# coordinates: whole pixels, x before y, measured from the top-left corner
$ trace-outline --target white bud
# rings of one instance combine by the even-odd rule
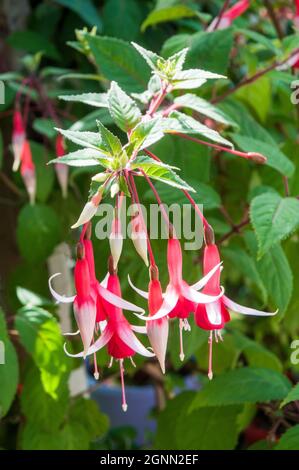
[[[121,255],[123,244],[123,238],[121,233],[119,232],[117,233],[113,232],[110,234],[109,241],[111,253],[113,260],[113,268],[116,269]]]
[[[95,175],[91,178],[93,182],[94,181],[98,182],[100,183],[106,181],[107,177],[108,177],[108,173],[100,172],[102,173],[99,173]]]
[[[149,264],[148,262],[147,247],[147,234],[143,231],[139,232],[132,232],[132,240],[135,248],[137,252],[143,260],[144,261],[146,266],[150,265]]]
[[[90,220],[91,220],[94,215],[96,214],[97,208],[99,206],[95,205],[92,201],[90,201],[85,204],[85,205],[77,221],[71,228],[73,229],[78,227],[86,223]]]
[[[114,182],[111,187],[110,191],[111,195],[111,198],[114,198],[116,194],[118,194],[120,187],[119,189],[119,185],[118,182]]]

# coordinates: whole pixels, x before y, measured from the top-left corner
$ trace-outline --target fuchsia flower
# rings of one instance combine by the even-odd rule
[[[230,26],[234,20],[240,16],[249,8],[250,4],[250,0],[240,0],[234,5],[232,7],[225,11],[223,15],[221,16],[220,20],[220,22],[218,17],[214,18],[214,19],[207,29],[207,31],[213,31],[216,29],[224,29]]]
[[[295,0],[295,13],[294,22],[295,28],[299,30],[299,0]]]
[[[68,166],[63,164],[57,163],[55,165],[55,169],[57,176],[62,192],[63,197],[67,197],[68,175]],[[62,157],[65,153],[65,146],[63,137],[60,133],[56,138],[55,144],[56,154],[57,157]]]
[[[12,145],[13,149],[14,159],[13,167],[13,171],[17,171],[20,165],[23,148],[26,138],[25,128],[22,116],[20,111],[16,109],[14,112],[13,119]]]
[[[147,238],[147,234],[145,230],[143,220],[141,215],[140,215],[138,207],[137,207],[136,211],[132,218],[131,224],[132,228],[131,238],[135,248],[137,252],[143,260],[146,266],[148,266],[148,261]]]
[[[26,188],[29,196],[30,202],[34,204],[36,192],[36,180],[35,167],[34,163],[32,159],[32,155],[30,145],[27,139],[23,144],[21,155],[21,166],[20,171]]]
[[[213,376],[212,367],[212,351],[213,331],[214,331],[216,342],[218,338],[222,339],[220,331],[230,319],[230,315],[227,309],[246,315],[267,316],[275,315],[278,311],[271,313],[258,310],[240,305],[230,299],[225,294],[213,302],[206,304],[198,304],[195,313],[195,320],[197,325],[201,328],[210,331],[209,344],[210,348],[209,355],[209,368],[208,375],[211,380]],[[217,296],[221,293],[220,282],[220,275],[221,271],[220,262],[220,257],[218,249],[216,245],[213,243],[205,246],[203,264],[203,274],[206,275],[215,267],[217,267],[216,271],[205,285],[202,292],[207,295],[213,296]]]
[[[223,295],[223,289],[215,296],[211,296],[197,291],[202,289],[214,273],[216,272],[220,265],[213,267],[212,271],[191,287],[182,279],[182,253],[180,243],[176,237],[173,237],[168,240],[167,258],[168,262],[169,282],[165,294],[163,297],[163,303],[156,313],[147,317],[139,316],[140,318],[151,322],[167,316],[171,318],[179,318],[180,338],[180,359],[184,359],[182,336],[182,329],[189,330],[188,318],[191,313],[195,312],[196,306],[198,303],[208,304],[215,301]],[[131,286],[141,295],[146,298],[150,297],[147,293],[136,288],[129,279]]]
[[[121,307],[112,304],[103,299],[103,306],[107,323],[100,336],[88,350],[86,355],[93,354],[105,346],[107,346],[108,353],[111,357],[111,364],[114,359],[119,360],[122,389],[122,407],[125,412],[127,407],[124,384],[124,367],[123,363],[125,358],[132,358],[136,352],[147,357],[153,357],[154,353],[145,348],[135,335],[133,331],[145,333],[145,328],[131,325],[124,316]],[[119,279],[115,272],[111,272],[108,276],[107,281],[107,291],[121,299],[121,291]],[[76,357],[85,357],[84,351],[73,355],[66,352],[69,356]]]

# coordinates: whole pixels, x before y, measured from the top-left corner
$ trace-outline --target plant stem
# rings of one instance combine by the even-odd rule
[[[264,3],[274,27],[280,40],[282,40],[284,35],[279,21],[277,17],[272,4],[270,0],[264,0],[263,4]]]
[[[223,5],[218,16],[217,20],[213,29],[213,31],[217,30],[218,27],[224,14],[230,3],[230,0],[226,0]]]
[[[242,87],[250,84],[254,82],[267,73],[273,70],[277,67],[279,67],[285,64],[294,56],[299,53],[299,48],[296,48],[287,58],[280,62],[275,62],[267,67],[261,70],[254,75],[250,77],[248,77],[244,79],[238,84],[232,88],[229,89],[221,95],[213,99],[212,102],[214,104],[218,103],[222,101],[229,96],[234,93]]]

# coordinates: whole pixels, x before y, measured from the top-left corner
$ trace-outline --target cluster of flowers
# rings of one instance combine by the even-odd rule
[[[26,133],[26,129],[28,114],[28,100],[26,100],[25,109],[22,111],[20,102],[21,94],[18,93],[15,104],[15,108],[13,117],[12,146],[14,160],[13,163],[13,171],[18,171],[19,169],[31,203],[35,203],[36,191],[36,168],[32,157],[32,153],[29,140]],[[67,195],[68,175],[68,166],[57,163],[55,169],[60,186],[64,197]],[[55,142],[56,157],[62,157],[65,153],[65,146],[63,136],[57,135]]]

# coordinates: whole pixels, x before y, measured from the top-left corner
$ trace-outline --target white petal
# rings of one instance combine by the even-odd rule
[[[164,317],[161,322],[155,322],[155,321],[147,323],[147,331],[149,340],[155,354],[160,364],[163,373],[165,373],[165,360],[167,347],[169,328],[169,324],[168,319]]]
[[[266,316],[273,316],[277,314],[278,310],[278,309],[274,312],[270,312],[262,311],[251,308],[246,307],[239,304],[233,301],[227,297],[228,296],[223,295],[222,299],[225,306],[234,311],[245,315]]]
[[[101,282],[102,283],[100,283],[102,287],[107,288],[109,276],[109,273],[107,273],[105,277]]]
[[[155,314],[151,316],[146,316],[148,317],[137,315],[137,316],[143,320],[147,321],[151,321],[159,319],[164,317],[170,313],[174,308],[176,305],[178,301],[178,294],[171,284],[169,285],[166,290],[165,296],[162,304],[160,308]]]
[[[130,275],[128,275],[128,281],[130,286],[142,297],[148,300],[149,295],[148,292],[142,290],[138,288],[133,284],[131,280]]]
[[[120,297],[119,297],[105,288],[99,283],[98,282],[97,286],[99,294],[108,302],[115,306],[120,308],[123,309],[131,311],[136,312],[144,313],[144,309],[141,308],[137,306],[132,303],[125,300]]]
[[[208,304],[205,306],[208,318],[211,324],[216,325],[214,326],[220,325],[222,321],[221,312],[221,307],[220,302],[216,301]]]
[[[132,325],[131,326],[132,330],[138,333],[142,334],[146,334],[147,332],[146,326]]]
[[[189,286],[184,284],[181,288],[182,295],[187,299],[196,303],[205,304],[209,303],[214,302],[223,296],[224,291],[223,287],[221,287],[221,291],[219,295],[217,296],[210,296],[196,291]]]
[[[222,265],[222,261],[221,263],[217,264],[214,268],[210,270],[208,274],[207,274],[201,279],[196,283],[190,286],[194,289],[197,290],[198,290],[202,289],[207,283],[215,273],[220,267]]]
[[[76,296],[73,296],[69,297],[58,294],[53,288],[51,283],[52,279],[53,279],[59,275],[61,275],[61,273],[55,273],[50,277],[48,282],[49,288],[50,291],[52,295],[58,302],[65,303],[70,303],[74,302]]]
[[[73,229],[78,227],[86,223],[90,220],[91,220],[94,215],[96,214],[98,206],[92,203],[92,201],[86,203],[77,221],[71,228]]]
[[[93,339],[94,332],[95,328],[96,316],[96,305],[94,301],[90,297],[90,299],[83,303],[79,307],[75,299],[74,306],[74,312],[76,321],[79,329],[83,344],[84,348],[84,358],[86,355],[88,350]]]
[[[125,344],[138,353],[146,357],[152,357],[155,355],[143,346],[143,345],[137,338],[133,332],[129,327],[125,327],[120,329],[118,333],[120,338]]]
[[[101,335],[91,346],[86,353],[86,356],[88,356],[99,350],[105,346],[109,341],[113,335],[113,331],[109,328],[105,328],[104,332]],[[76,354],[70,354],[66,349],[66,344],[64,344],[64,350],[67,355],[71,357],[84,357],[84,351],[81,352]]]

